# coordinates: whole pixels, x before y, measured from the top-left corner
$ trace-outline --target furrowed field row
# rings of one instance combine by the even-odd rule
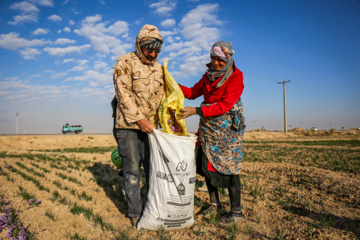
[[[265,145],[264,147],[260,146],[255,147],[251,146],[244,147],[244,162],[282,162],[291,163],[296,165],[311,166],[334,171],[342,171],[356,174],[360,172],[360,152],[357,150],[335,149],[319,149],[295,147],[277,146],[271,146]]]
[[[28,181],[31,181],[41,190],[45,189],[45,191],[49,192],[47,188],[40,184],[40,181],[39,181],[33,177],[26,174],[9,165],[12,172],[14,172],[18,174]],[[82,194],[78,194],[74,189],[69,189],[68,187],[64,187],[65,190],[69,190],[71,194],[75,196],[77,195],[80,200],[85,200],[87,201],[92,200],[92,196],[88,196],[83,190]],[[19,166],[21,168],[31,173],[36,176],[40,177],[45,178],[45,174],[39,173],[27,167],[23,164],[19,162],[15,162],[15,164]],[[76,178],[70,177],[64,174],[56,172],[56,175],[63,179],[63,180],[67,179],[71,182],[73,182],[81,186],[82,186],[81,182],[79,182]],[[63,189],[61,183],[57,181],[55,181],[52,183],[58,187],[58,188]]]
[[[35,160],[55,162],[70,162],[74,163],[78,166],[82,165],[80,164],[84,164],[86,165],[90,163],[90,161],[88,160],[81,160],[81,161],[73,159],[70,159],[65,156],[61,155],[60,156],[52,157],[48,155],[44,154],[31,154],[27,153],[21,154],[7,154],[7,152],[0,152],[0,158],[26,158],[30,160]]]
[[[87,208],[80,205],[76,203],[73,204],[66,199],[66,197],[61,197],[57,190],[52,192],[53,197],[49,199],[53,202],[59,200],[58,202],[62,204],[71,206],[70,212],[74,214],[74,215],[78,215],[83,214],[86,219],[93,222],[95,227],[100,226],[104,230],[110,231],[114,231],[114,227],[110,224],[105,222],[100,214],[94,214],[92,208]],[[26,180],[34,183],[39,189],[39,190],[43,190],[50,193],[50,190],[39,183],[39,181],[32,177],[18,170],[12,166],[8,165],[11,172],[16,173],[22,177]],[[35,197],[31,194],[24,190],[22,186],[19,186],[19,194],[26,200],[28,200]],[[88,195],[83,191],[82,194],[77,194],[79,199],[87,201],[92,201],[92,196]],[[24,170],[31,170],[22,164],[20,164]],[[53,217],[52,219],[55,220],[54,216],[48,212],[49,217]],[[75,192],[71,192],[74,190],[69,190],[75,197]]]
[[[102,154],[108,152],[112,152],[116,147],[117,146],[114,146],[110,147],[101,147],[83,148],[85,147],[77,148],[69,148],[50,150],[44,150],[42,151],[49,152],[59,152],[76,153],[97,153]]]
[[[88,201],[92,199],[92,197],[87,195],[83,190],[82,194],[77,193],[74,189],[69,189],[66,185],[64,188],[65,190],[69,190],[72,195],[77,196],[80,200],[84,200]],[[71,182],[73,182],[81,186],[82,186],[82,183],[75,178],[60,172],[55,172],[55,176],[56,175],[64,180],[66,179]],[[44,173],[39,173],[35,171],[31,168],[26,167],[23,163],[17,162],[16,163],[17,165],[22,168],[36,176],[45,177]],[[101,178],[95,177],[94,177],[89,180],[95,182],[103,186],[104,186],[104,184],[110,187],[111,188],[113,188],[114,183],[109,183],[106,181],[102,181]],[[69,172],[68,169],[70,165],[66,167],[60,164],[60,168],[56,163],[52,163],[51,162],[50,167],[62,170]],[[42,170],[46,173],[50,173],[54,171],[51,170],[47,170],[46,168],[41,167],[37,164],[35,164],[31,163],[31,165],[37,168]],[[52,183],[58,187],[59,188],[63,190],[62,185],[59,181],[55,181]],[[35,179],[29,176],[25,176],[25,178],[28,178]],[[89,170],[88,167],[82,169],[84,170]],[[95,191],[99,192],[99,189],[95,190]],[[20,175],[22,174],[24,178],[23,173],[19,173]],[[14,154],[10,156],[14,157]],[[46,163],[46,160],[44,160],[44,163]],[[74,169],[78,170],[80,169],[76,168]],[[24,161],[23,157],[21,160]],[[37,181],[36,179],[33,181]]]
[[[49,156],[37,154],[34,156],[30,154],[23,154],[19,155],[11,154],[6,154],[6,152],[1,152],[0,154],[0,158],[20,158],[21,160],[28,159],[32,161],[47,163],[48,160],[50,162],[50,166],[51,168],[55,168],[61,170],[68,171],[68,169],[80,170],[81,167],[83,172],[85,170],[88,168],[90,161],[88,161],[84,160],[80,161],[73,159],[69,159],[64,156],[61,157],[63,158],[54,158]],[[45,168],[42,168],[37,164],[31,161],[31,165],[42,170],[42,171],[46,173],[50,172],[52,171]],[[75,167],[73,164],[71,163],[75,163]],[[85,163],[85,166],[81,165]]]
[[[360,140],[324,140],[320,141],[244,141],[244,145],[251,144],[278,144],[283,143],[295,145],[314,146],[337,146],[356,147],[360,147]]]

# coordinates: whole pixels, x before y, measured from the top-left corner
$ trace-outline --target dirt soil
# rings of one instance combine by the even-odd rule
[[[242,203],[245,219],[230,227],[220,225],[216,219],[206,219],[200,214],[202,206],[209,201],[208,193],[195,190],[196,203],[194,209],[195,223],[191,228],[173,231],[137,231],[131,224],[126,212],[126,203],[122,194],[122,178],[110,159],[111,150],[116,148],[112,134],[80,135],[32,135],[0,136],[0,198],[5,199],[16,212],[20,222],[32,233],[35,239],[190,239],[360,239],[360,178],[358,172],[336,171],[300,164],[285,162],[248,162],[244,160],[242,172]],[[244,151],[247,151],[248,142],[257,141],[261,142],[270,141],[306,141],[335,139],[360,140],[359,132],[341,132],[337,131],[311,132],[296,129],[285,134],[280,132],[268,132],[259,130],[245,133]],[[67,148],[96,148],[102,148],[106,150],[93,152],[61,151]],[[42,202],[36,206],[30,206],[23,196],[24,191]],[[349,149],[359,158],[360,152],[359,145],[355,147],[333,146],[329,148]],[[225,209],[229,211],[229,199],[226,193],[221,193],[221,200]],[[79,205],[82,210],[90,210],[90,216],[86,216],[85,212],[76,212]],[[0,239],[10,239],[5,236],[7,228],[0,233]],[[198,175],[199,182],[204,179]]]

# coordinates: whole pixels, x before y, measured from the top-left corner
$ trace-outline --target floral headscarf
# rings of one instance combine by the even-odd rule
[[[225,41],[217,41],[212,47],[210,51],[210,57],[217,56],[222,60],[226,62],[226,64],[223,68],[219,70],[215,70],[213,65],[211,63],[211,67],[206,71],[208,79],[211,81],[216,81],[219,77],[223,76],[223,77],[216,87],[220,87],[230,76],[233,72],[233,61],[234,63],[232,56],[234,54],[234,50],[232,48],[232,44]]]

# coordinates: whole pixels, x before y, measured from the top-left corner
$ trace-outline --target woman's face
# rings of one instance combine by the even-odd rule
[[[226,62],[222,60],[217,56],[212,56],[211,59],[212,64],[215,70],[218,71],[223,68],[226,64]]]

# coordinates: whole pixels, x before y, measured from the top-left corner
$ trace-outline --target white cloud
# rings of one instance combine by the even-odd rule
[[[11,4],[9,8],[11,10],[17,10],[21,12],[21,14],[13,17],[13,21],[8,21],[8,24],[12,25],[16,25],[25,23],[26,22],[38,22],[38,13],[41,11],[33,4],[35,4],[43,6],[53,6],[53,1],[51,0],[31,0],[32,3],[28,2],[29,1],[24,1]]]
[[[54,21],[54,22],[57,21],[62,21],[62,18],[59,16],[55,14],[54,14],[50,16],[49,15],[48,19]]]
[[[34,31],[33,32],[34,35],[47,34],[49,31],[49,29],[39,28]]]
[[[121,21],[117,21],[112,25],[110,26],[106,29],[104,29],[107,33],[119,36],[119,35],[127,33],[129,29],[128,28],[129,24],[127,22]]]
[[[205,64],[210,62],[210,58],[208,53],[205,54],[191,57],[190,57],[182,64],[180,64],[180,68],[178,69],[181,71],[176,71],[172,72],[173,77],[179,77],[183,78],[190,75],[198,75],[202,73],[204,73],[207,68]]]
[[[64,58],[63,63],[66,63],[74,61],[74,58],[69,58],[71,59],[65,59]]]
[[[163,21],[159,24],[163,27],[173,27],[175,24],[176,23],[174,19],[167,19]]]
[[[194,46],[194,45],[191,41],[187,41],[185,42],[175,42],[170,45],[166,46],[163,47],[162,50],[170,52],[177,52],[181,49],[188,48]]]
[[[111,52],[115,55],[115,59],[120,56],[123,55],[128,52],[129,49],[134,48],[134,44],[130,44],[129,43],[125,44],[119,45],[111,50]],[[113,58],[112,60],[114,60]]]
[[[9,9],[14,10],[18,10],[24,12],[39,12],[40,10],[34,5],[28,2],[24,1],[23,2],[17,3],[12,4],[9,8]]]
[[[57,32],[59,35],[62,31],[63,30],[58,30]]]
[[[74,32],[80,35],[84,36],[89,39],[95,50],[98,51],[107,53],[112,52],[118,52],[119,47],[124,50],[126,50],[130,47],[126,44],[122,44],[122,43],[118,36],[122,35],[123,37],[127,36],[129,29],[129,24],[123,21],[118,21],[111,25],[107,27],[106,24],[108,23],[99,22],[102,20],[102,16],[97,14],[98,15],[87,17],[82,22],[80,29],[75,29]]]
[[[70,32],[72,30],[68,27],[66,27],[62,30],[65,32]]]
[[[143,19],[144,18],[137,20],[135,22],[136,25],[139,25]]]
[[[205,64],[210,62],[209,51],[212,44],[221,37],[221,33],[220,28],[223,22],[218,19],[218,4],[202,4],[189,11],[182,19],[178,25],[181,29],[176,29],[172,31],[161,31],[162,35],[166,37],[166,44],[164,44],[163,51],[168,53],[167,57],[178,62],[177,65],[178,71],[171,72],[174,77],[178,77],[185,78],[191,75],[198,75],[202,73],[206,70]]]
[[[172,11],[175,9],[177,2],[176,0],[161,0],[155,3],[150,4],[150,8],[153,8],[155,13],[161,15],[169,15],[171,11]]]
[[[28,82],[20,80],[14,81],[8,81],[0,82],[0,89],[5,90],[6,94],[2,96],[4,100],[21,102],[24,101],[33,103],[40,102],[55,100],[60,99],[58,98],[64,99],[68,95],[68,91],[67,86],[53,86],[49,85],[29,84]],[[33,93],[36,92],[36,94]]]
[[[197,53],[200,53],[202,49],[201,48],[191,44],[190,42],[186,42],[189,43],[190,43],[190,45],[186,46],[188,44],[184,44],[179,48],[175,50],[174,48],[169,54],[169,58],[174,58],[182,55],[186,55],[186,62],[192,56]],[[172,47],[171,45],[170,48]]]
[[[168,36],[164,42],[165,45],[167,43],[165,42],[171,43],[175,42],[174,41],[173,37],[170,36],[169,38]]]
[[[18,15],[13,17],[13,21],[8,21],[8,24],[13,25],[24,24],[22,23],[29,22],[38,22],[38,17],[36,13],[32,13],[28,14],[24,14]]]
[[[4,78],[4,80],[9,81],[16,81],[18,78],[18,76],[13,76],[15,77],[8,77]]]
[[[41,52],[34,48],[26,48],[24,49],[19,51],[21,55],[22,55],[24,59],[34,59],[36,55],[40,54]]]
[[[68,75],[68,73],[66,72],[58,72],[60,73],[55,73],[50,77],[53,79],[62,77]]]
[[[19,37],[19,33],[16,33],[12,32],[8,34],[1,34],[0,37],[0,47],[11,50],[15,50],[19,48],[31,47],[36,46],[44,45],[52,42],[37,39],[29,40],[22,38]]]
[[[219,38],[220,34],[220,30],[216,26],[221,26],[222,22],[217,19],[218,13],[217,15],[218,4],[203,4],[198,6],[185,15],[179,24],[182,28],[181,32],[185,38],[200,46],[205,50],[209,50],[213,42]]]
[[[108,67],[107,63],[106,63],[102,61],[97,61],[94,65],[94,69],[97,69],[95,70]]]
[[[102,72],[91,70],[85,71],[83,75],[81,76],[69,77],[64,81],[89,81],[90,85],[92,86],[96,86],[100,85],[109,84],[110,80],[109,81],[109,76],[112,76],[112,70],[111,68],[107,68],[104,72]]]
[[[178,34],[176,32],[172,31],[160,31],[160,33],[163,38],[169,36],[176,34]]]
[[[54,44],[61,45],[72,44],[76,42],[76,40],[73,40],[65,38],[58,38],[54,43]]]
[[[79,66],[75,66],[71,69],[68,71],[80,71],[80,72],[84,71],[89,68],[87,65],[77,65]]]
[[[74,53],[79,53],[83,50],[87,50],[92,46],[89,44],[84,44],[86,45],[78,46],[73,46],[62,48],[57,48],[59,47],[53,48],[48,47],[44,48],[44,51],[48,52],[50,55],[54,55],[63,56],[67,54]]]
[[[21,24],[27,22],[38,22],[38,12],[40,12],[40,10],[34,5],[28,2],[24,1],[22,2],[15,3],[11,5],[10,5],[9,9],[12,10],[17,10],[21,12],[21,14],[13,17],[13,21],[9,21],[7,22],[11,25],[16,25]]]
[[[83,59],[79,59],[78,61],[77,59],[78,65],[85,65],[89,63],[89,60]]]
[[[75,22],[72,20],[70,20],[69,23],[69,25],[75,25]]]
[[[52,0],[29,0],[35,4],[42,6],[49,6],[53,7],[54,5],[54,1]]]

